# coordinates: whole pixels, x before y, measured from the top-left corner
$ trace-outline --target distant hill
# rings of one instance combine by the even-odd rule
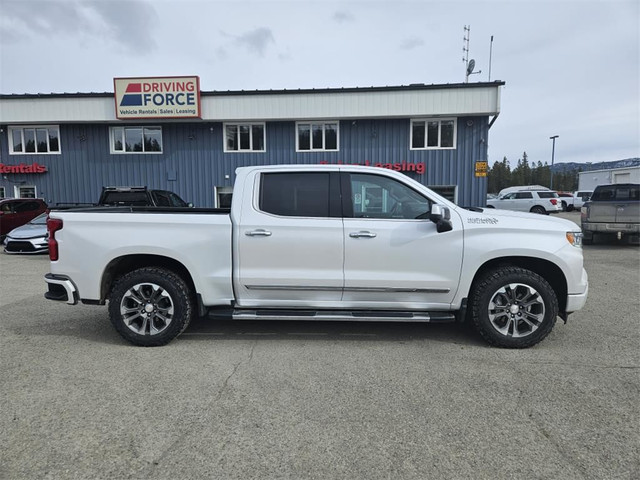
[[[627,158],[629,159],[591,163],[578,163],[574,162],[564,163],[557,163],[551,168],[555,172],[586,171],[609,169],[640,166],[640,158]]]

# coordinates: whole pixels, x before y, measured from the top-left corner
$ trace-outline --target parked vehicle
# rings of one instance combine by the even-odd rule
[[[513,186],[507,187],[503,189],[498,192],[498,197],[505,195],[508,193],[522,191],[543,191],[545,190],[550,191],[550,189],[544,186],[540,185],[523,185],[521,186]]]
[[[4,240],[4,251],[9,254],[20,253],[32,254],[35,253],[46,253],[48,249],[47,217],[48,213],[44,213],[21,226],[16,228],[7,234]]]
[[[557,192],[561,202],[562,211],[573,211],[575,207],[574,206],[575,198],[572,193],[564,192]]]
[[[164,345],[180,334],[195,315],[224,315],[236,319],[268,320],[272,319],[448,322],[469,320],[490,344],[520,349],[538,343],[551,331],[558,315],[564,319],[585,304],[589,282],[583,266],[580,231],[574,222],[558,218],[497,210],[463,209],[401,173],[373,167],[315,166],[238,167],[231,209],[92,208],[52,211],[48,222],[51,270],[45,277],[48,287],[47,298],[74,304],[79,302],[104,305],[108,300],[110,318],[117,331],[131,343],[147,346]]]
[[[192,207],[193,205],[186,202],[176,194],[170,191],[150,189],[146,187],[104,187],[99,200],[98,205],[105,206],[150,206],[173,207]]]
[[[632,242],[640,243],[640,184],[627,184],[600,185],[596,187],[589,201],[585,203],[581,210],[581,221],[585,243],[592,243],[595,234],[608,235],[616,235],[619,240],[624,236],[629,236]]]
[[[5,235],[14,229],[25,224],[47,210],[48,206],[42,199],[28,198],[9,198],[0,200],[0,238],[4,238]]]
[[[593,191],[589,190],[584,190],[580,191],[575,191],[573,194],[575,198],[574,203],[574,208],[576,209],[581,208],[584,204],[584,203],[588,201],[593,193]]]
[[[547,190],[533,190],[511,191],[501,195],[496,199],[491,199],[487,200],[487,207],[492,208],[536,213],[541,214],[557,213],[562,211],[561,202],[556,191]]]
[[[572,193],[568,192],[558,192],[558,195],[561,201],[562,205],[562,210],[570,212],[576,209],[579,209],[583,206],[584,202],[588,200],[593,192],[589,191],[577,191]]]

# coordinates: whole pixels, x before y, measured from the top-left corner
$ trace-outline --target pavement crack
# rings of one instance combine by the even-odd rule
[[[226,378],[217,395],[205,406],[205,410],[209,411],[209,407],[220,400],[227,389],[229,382],[236,374],[242,365],[248,365],[252,362],[256,345],[258,342],[257,338],[252,344],[248,357],[240,361],[235,364],[231,373]],[[178,445],[182,442],[185,437],[192,433],[192,428],[187,428],[167,447],[155,458],[149,462],[146,471],[147,475],[143,478],[153,478],[152,473],[160,464],[161,460]]]
[[[218,401],[220,399],[227,389],[228,384],[231,379],[237,372],[242,365],[246,363],[247,365],[250,364],[253,358],[255,348],[257,344],[257,340],[255,340],[252,345],[248,358],[244,360],[239,361],[234,367],[233,371],[228,375],[224,382],[222,387],[218,393],[214,401]]]

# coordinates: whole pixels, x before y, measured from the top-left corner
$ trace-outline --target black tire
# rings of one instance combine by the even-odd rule
[[[569,204],[568,206],[567,204],[566,210],[567,212],[571,212],[575,209],[574,205]]]
[[[537,206],[532,207],[530,211],[531,213],[542,214],[547,214],[547,212],[545,208],[541,206],[537,205]]]
[[[193,293],[183,278],[170,270],[154,267],[145,267],[123,275],[114,285],[109,296],[109,308],[110,320],[120,335],[128,341],[138,346],[160,346],[168,343],[179,335],[186,329],[194,314],[194,304]]]
[[[561,201],[562,207],[562,211],[568,211],[568,207],[566,202],[565,201]]]
[[[471,297],[471,313],[473,324],[482,337],[491,345],[506,348],[525,348],[533,346],[545,338],[554,327],[558,313],[558,300],[555,292],[546,280],[534,272],[518,267],[502,267],[488,273],[475,283]]]

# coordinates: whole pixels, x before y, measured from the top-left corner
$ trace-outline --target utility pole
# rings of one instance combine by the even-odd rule
[[[559,135],[556,135],[549,137],[552,141],[552,159],[550,173],[550,189],[553,190],[553,168],[554,164],[555,148],[555,142]]]
[[[491,75],[492,55],[492,49],[494,37],[492,34],[490,42],[489,65],[488,80],[490,83],[491,79]]]

